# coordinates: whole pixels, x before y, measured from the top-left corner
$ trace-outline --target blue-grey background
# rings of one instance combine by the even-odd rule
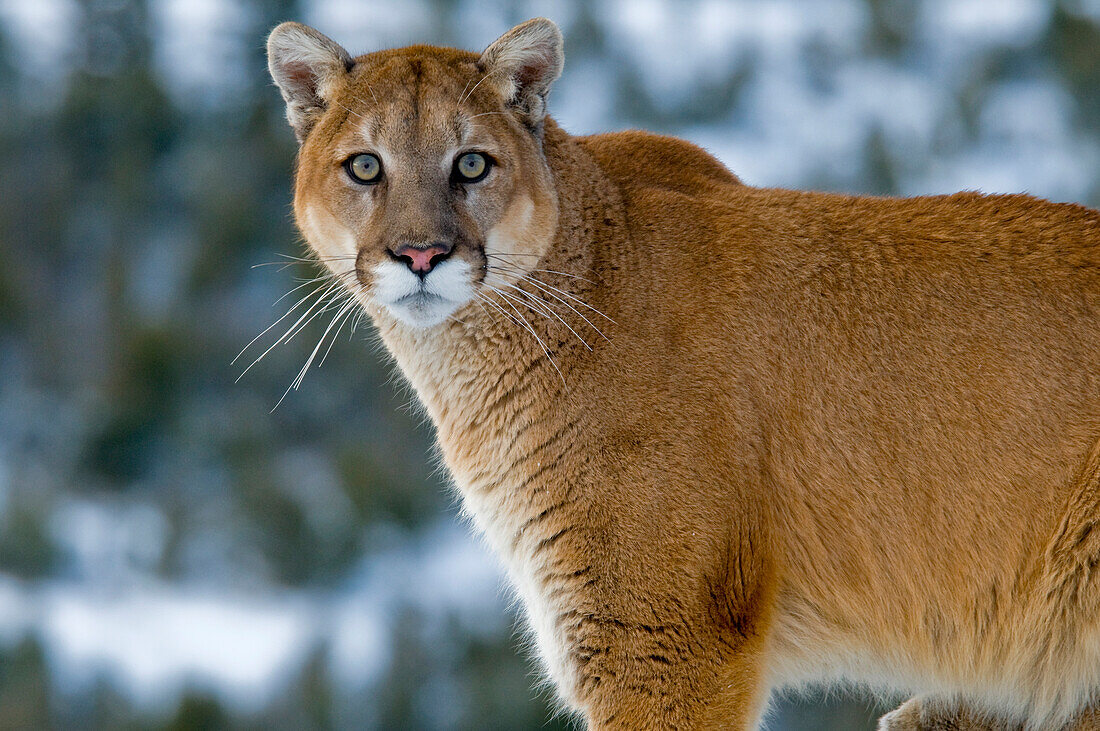
[[[507,2],[457,0],[0,0],[0,728],[555,728],[547,693],[536,691],[497,564],[466,527],[431,454],[431,436],[366,327],[336,343],[326,362],[271,412],[328,324],[320,319],[235,381],[250,360],[230,362],[293,301],[271,304],[315,270],[280,256],[303,253],[289,217],[291,163],[296,149],[262,54],[265,31],[286,18],[310,22],[355,53],[421,41],[480,49],[512,25],[538,14],[556,19],[567,36],[566,71],[551,97],[552,113],[576,134],[640,126],[687,137],[710,149],[750,184],[902,195],[970,190],[1019,191],[1095,205],[1100,199],[1100,1],[1096,0],[638,0]],[[877,710],[866,695],[838,693],[781,699],[769,723],[772,729],[866,729]]]

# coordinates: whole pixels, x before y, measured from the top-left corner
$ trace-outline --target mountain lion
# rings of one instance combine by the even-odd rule
[[[551,21],[536,18],[509,31],[480,54],[423,45],[355,57],[310,27],[285,22],[269,36],[269,66],[300,144],[294,206],[298,226],[334,281],[357,297],[428,413],[466,510],[502,559],[525,606],[539,656],[560,697],[594,729],[749,728],[759,722],[770,688],[808,682],[845,682],[922,694],[882,720],[884,728],[1094,728],[1100,679],[1100,213],[1021,195],[958,194],[901,200],[747,187],[704,151],[686,142],[636,131],[574,138],[547,116],[547,97],[564,63],[560,31]]]

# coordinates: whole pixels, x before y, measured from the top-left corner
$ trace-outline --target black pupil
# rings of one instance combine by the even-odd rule
[[[364,182],[370,182],[378,177],[379,169],[379,162],[373,155],[365,154],[358,156],[351,161],[350,170],[353,176],[357,179]]]

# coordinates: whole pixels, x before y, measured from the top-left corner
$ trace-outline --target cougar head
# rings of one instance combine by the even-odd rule
[[[474,301],[489,271],[511,280],[530,270],[550,246],[557,224],[557,194],[541,145],[547,95],[563,66],[562,36],[554,22],[536,18],[510,30],[480,54],[422,45],[352,57],[338,44],[310,27],[288,21],[275,28],[268,39],[269,69],[286,102],[287,117],[299,141],[294,207],[297,223],[317,257],[364,302],[412,327],[433,327]]]

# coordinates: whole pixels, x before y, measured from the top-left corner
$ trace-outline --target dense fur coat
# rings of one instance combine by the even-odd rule
[[[955,195],[901,200],[749,188],[703,151],[683,141],[636,132],[573,138],[545,115],[547,92],[561,69],[561,36],[550,21],[536,20],[514,29],[481,54],[422,46],[353,57],[313,29],[287,23],[272,32],[270,63],[301,141],[294,211],[315,254],[367,307],[391,353],[425,405],[466,508],[505,563],[527,610],[540,657],[562,700],[595,728],[753,728],[772,687],[844,679],[923,695],[882,721],[888,728],[1091,728],[1086,712],[1100,687],[1100,445],[1100,213],[1022,196]],[[490,171],[475,181],[459,164]],[[374,178],[352,176],[365,159]]]

